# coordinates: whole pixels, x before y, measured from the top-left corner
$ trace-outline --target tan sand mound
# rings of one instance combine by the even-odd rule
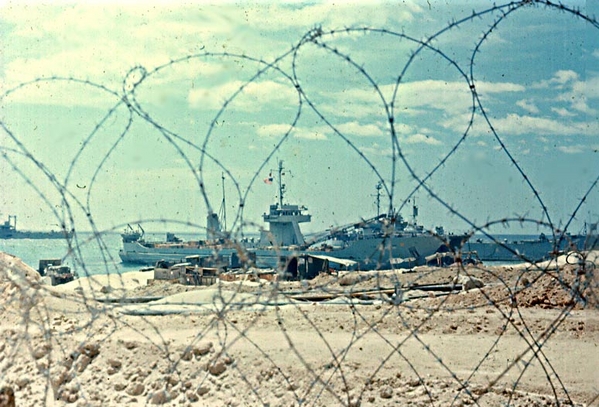
[[[172,283],[146,284],[152,275],[146,272],[91,277],[52,288],[38,284],[35,274],[15,266],[20,262],[10,258],[2,266],[2,306],[0,333],[0,368],[4,375],[0,386],[13,391],[17,405],[80,406],[162,405],[207,406],[361,406],[430,405],[531,406],[584,405],[597,397],[596,367],[599,363],[599,314],[596,308],[583,307],[564,313],[558,286],[550,285],[553,276],[561,276],[571,284],[595,277],[581,273],[574,265],[551,272],[519,270],[513,267],[423,268],[414,273],[360,273],[341,281],[336,276],[322,275],[311,281],[276,284],[227,282],[207,287],[193,287]],[[365,300],[364,296],[349,297],[353,289],[368,294],[375,289],[416,284],[447,284],[458,276],[476,276],[486,286],[444,295],[437,292],[418,292],[423,299],[398,302]],[[137,298],[162,293],[164,298],[145,304],[124,304],[96,301],[108,298]],[[544,291],[553,306],[528,305],[528,297]],[[529,278],[528,290],[517,291],[515,304],[504,295],[523,287],[523,277]],[[291,297],[303,292],[325,299],[288,301]],[[122,311],[145,308],[166,313],[131,315]],[[588,284],[590,294],[596,287]]]

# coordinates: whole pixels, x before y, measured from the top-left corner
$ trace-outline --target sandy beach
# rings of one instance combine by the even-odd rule
[[[205,287],[186,286],[173,282],[153,281],[153,271],[86,277],[58,286],[45,285],[37,272],[9,254],[0,257],[0,364],[3,373],[0,385],[13,390],[17,406],[118,406],[122,405],[219,406],[388,406],[405,405],[424,406],[503,405],[518,406],[597,405],[599,392],[599,319],[596,276],[597,252],[590,252],[583,267],[560,260],[549,265],[479,266],[437,268],[421,267],[411,271],[356,272],[341,276],[321,275],[310,281],[296,282],[241,281],[223,282]],[[448,294],[407,288],[415,284],[450,284],[460,276],[474,277],[485,286]]]

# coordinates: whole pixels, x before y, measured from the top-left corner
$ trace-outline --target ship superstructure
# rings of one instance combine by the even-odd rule
[[[263,214],[263,221],[269,224],[269,230],[262,231],[259,243],[262,247],[274,246],[278,247],[301,246],[305,244],[305,240],[300,228],[299,223],[311,222],[311,215],[303,212],[308,210],[303,206],[283,203],[286,185],[282,183],[283,169],[283,162],[280,160],[278,170],[278,203],[270,205],[268,213]]]

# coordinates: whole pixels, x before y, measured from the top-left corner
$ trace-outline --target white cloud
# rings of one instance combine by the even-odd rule
[[[557,114],[562,117],[571,117],[576,115],[568,110],[569,109],[563,108],[553,107],[552,106],[551,111]]]
[[[96,86],[65,78],[60,79],[52,78],[45,79],[39,78],[35,81],[23,86],[19,86],[7,95],[3,102],[7,104],[16,103],[33,103],[41,105],[74,107],[81,106],[92,107],[106,109],[116,105],[120,100],[119,96]],[[0,92],[5,92],[9,90],[0,84]]]
[[[396,102],[396,111],[401,112],[406,108],[408,109],[420,107],[430,107],[448,111],[456,112],[467,108],[472,102],[471,93],[466,83],[454,82],[448,82],[437,80],[424,80],[404,83],[399,87]],[[393,86],[389,84],[386,88],[388,94],[391,94]]]
[[[534,101],[533,101],[529,99],[525,100],[520,100],[516,102],[516,105],[527,111],[529,113],[536,114],[540,113],[540,111],[538,107],[534,104]]]
[[[264,137],[269,138],[271,137],[280,139],[281,138],[290,131],[290,124],[270,124],[268,125],[264,125],[257,128],[256,132],[260,137]]]
[[[326,103],[316,104],[316,107],[320,113],[326,116],[334,116],[340,119],[361,119],[377,117],[384,117],[385,111],[380,103],[353,100],[349,103],[345,103],[348,99],[339,94],[340,99],[335,99],[335,95],[330,97],[330,101]]]
[[[347,1],[343,2],[325,2],[321,4],[313,4],[299,3],[299,6],[283,2],[278,5],[275,1],[267,7],[254,7],[248,6],[243,9],[248,22],[254,26],[273,31],[288,29],[292,27],[307,28],[312,27],[316,23],[321,24],[326,29],[366,25],[371,26],[383,26],[392,23],[413,21],[416,15],[424,12],[420,6],[411,2],[403,2],[399,4],[391,4],[380,1]],[[263,23],[268,20],[268,24]]]
[[[571,92],[567,92],[562,96],[565,101],[569,101],[571,105],[571,108],[585,114],[591,115],[595,115],[598,109],[589,106],[589,101],[599,100],[599,77],[594,77],[584,81],[577,81],[573,83]]]
[[[570,70],[560,70],[555,73],[553,78],[549,82],[555,84],[559,85],[563,85],[569,82],[579,81],[578,80],[579,76],[577,72]]]
[[[548,143],[549,141],[548,137],[540,136],[536,139],[539,139],[537,140],[543,143]]]
[[[439,121],[438,124],[447,129],[458,129],[462,131],[465,130],[466,126],[470,120],[472,115],[468,113],[462,112],[464,113],[449,116],[443,120]]]
[[[526,91],[526,87],[520,84],[513,83],[507,82],[492,82],[478,81],[474,83],[478,92],[491,94],[489,93],[507,93],[522,92]]]
[[[13,54],[15,58],[7,57],[2,68],[13,84],[22,82],[21,72],[30,75],[27,80],[47,74],[91,78],[101,81],[107,78],[118,81],[129,67],[141,64],[150,69],[173,58],[198,52],[203,47],[212,52],[246,52],[267,59],[289,48],[283,44],[294,42],[317,23],[328,29],[356,26],[384,26],[413,21],[415,15],[422,12],[421,7],[412,3],[397,5],[370,2],[309,4],[305,3],[271,3],[239,5],[227,2],[221,4],[202,1],[187,3],[151,2],[147,4],[135,1],[123,4],[96,2],[76,2],[71,4],[47,5],[32,3],[3,6],[0,18],[3,26],[14,28],[8,30],[8,54]],[[271,35],[282,30],[286,35]]]
[[[362,137],[383,136],[389,133],[388,131],[380,129],[377,125],[371,124],[361,124],[356,121],[351,121],[353,122],[348,122],[337,125],[336,127],[343,135],[347,137],[356,136]]]
[[[428,112],[428,107],[446,111],[452,115],[470,110],[472,103],[472,97],[469,88],[465,82],[449,82],[437,80],[426,80],[402,83],[397,93],[394,110],[396,126],[396,130],[402,133],[414,132],[411,125],[404,123],[404,117],[410,117],[419,116]],[[352,88],[337,92],[326,92],[326,89],[321,89],[319,94],[326,102],[316,103],[316,108],[325,115],[333,115],[339,118],[368,119],[376,118],[386,120],[386,113],[383,102],[378,92],[371,88]],[[386,102],[390,104],[395,88],[395,83],[379,85],[380,91]],[[497,87],[487,87],[496,91],[500,91]]]
[[[100,89],[100,86],[118,94],[122,94],[122,83],[129,69],[133,67],[133,60],[127,61],[131,56],[121,58],[113,53],[114,61],[102,52],[105,56],[89,64],[96,57],[96,52],[93,48],[84,52],[66,52],[57,54],[45,60],[43,65],[41,60],[32,61],[25,59],[19,59],[12,61],[7,69],[8,80],[0,83],[0,92],[6,92],[8,87],[36,80],[37,82],[20,88],[10,96],[12,102],[60,105],[72,107],[77,106],[88,106],[97,107],[102,104],[102,100],[108,98],[116,103],[119,97]],[[197,59],[193,59],[172,64],[167,68],[146,77],[136,90],[143,95],[142,103],[148,101],[164,105],[165,101],[175,96],[185,98],[186,88],[194,86],[194,77],[206,81],[223,70],[222,63]],[[91,66],[84,71],[88,76],[82,76],[77,72],[64,71],[61,75],[58,66],[64,65],[67,60],[74,69],[81,64],[87,64]],[[146,59],[146,70],[166,62],[167,58],[154,55]],[[75,86],[79,88],[78,93],[69,94],[69,89]],[[100,92],[106,96],[99,99]],[[189,83],[183,84],[186,79]],[[83,83],[89,80],[89,84]]]
[[[572,87],[573,92],[584,94],[587,98],[592,99],[599,99],[599,76],[595,76],[586,79],[585,81],[575,81]]]
[[[369,137],[386,136],[389,132],[381,130],[378,126],[371,124],[361,124],[355,121],[338,124],[334,127],[345,137],[349,139],[357,137]],[[334,131],[327,126],[314,126],[312,127],[297,127],[293,129],[292,136],[296,138],[311,140],[326,140],[328,135],[333,135]],[[258,127],[257,134],[261,137],[270,137],[281,138],[289,129],[289,124],[271,124]]]
[[[401,111],[404,106],[408,108],[421,107],[430,107],[445,111],[452,114],[461,113],[471,110],[472,102],[472,93],[467,83],[460,81],[423,80],[423,81],[406,82],[399,87],[396,107],[397,111]],[[491,94],[521,92],[526,90],[524,86],[512,83],[492,82],[476,82],[476,90],[482,94]],[[385,89],[390,95],[392,85],[386,85]]]
[[[237,95],[231,105],[233,109],[253,112],[267,109],[270,104],[276,104],[293,108],[298,102],[298,97],[297,93],[293,87],[273,81],[268,80],[264,81],[248,83],[240,81],[231,81],[222,85],[210,88],[195,88],[190,90],[188,94],[188,102],[191,108],[198,109],[210,108],[219,109],[227,99],[233,96],[237,92],[242,89],[241,94]]]
[[[220,18],[208,25],[190,21],[182,7],[175,8],[135,5],[123,6],[80,3],[69,6],[22,6],[2,8],[2,19],[12,22],[16,28],[11,34],[15,48],[8,51],[14,53],[15,59],[7,59],[3,70],[9,83],[14,84],[44,76],[72,76],[104,83],[108,82],[118,86],[128,69],[137,65],[142,65],[149,69],[169,61],[173,55],[186,55],[201,48],[203,38],[223,31],[226,26]],[[17,52],[16,44],[28,52]],[[203,13],[201,17],[207,16],[211,13]],[[199,20],[196,12],[195,19]]]
[[[85,44],[90,39],[104,38],[106,33],[118,36],[125,43],[131,36],[136,41],[150,41],[157,37],[168,39],[170,35],[183,36],[198,39],[216,33],[227,33],[236,25],[231,17],[238,8],[210,6],[205,7],[191,4],[185,6],[178,2],[159,4],[153,1],[146,4],[139,2],[118,5],[111,2],[82,2],[69,4],[65,3],[56,5],[40,4],[18,5],[14,7],[3,7],[2,19],[17,25],[13,35],[23,38],[41,38],[52,36],[71,44]],[[158,46],[173,45],[171,44],[154,44]]]
[[[458,129],[464,131],[469,120],[472,106],[472,94],[467,83],[460,81],[425,80],[421,81],[405,82],[400,85],[395,102],[395,127],[398,134],[412,134],[416,130],[411,121],[415,117],[430,113],[430,108],[437,109],[446,113],[443,123],[439,123],[447,128]],[[327,102],[316,106],[323,114],[333,115],[339,118],[349,117],[354,118],[386,118],[385,113],[379,94],[372,89],[363,89],[356,88],[338,92],[333,92],[326,95]],[[525,91],[525,87],[517,84],[509,83],[477,82],[477,89],[487,94],[511,93]],[[395,87],[395,83],[378,86],[389,103]],[[388,129],[381,127],[383,133],[387,133]]]
[[[401,123],[396,120],[395,119],[394,126],[396,134],[401,134],[405,135],[410,134],[415,132],[414,127],[410,125],[403,123]]]
[[[326,140],[328,139],[325,133],[315,129],[299,129],[299,130],[293,132],[293,137],[300,139],[311,140]]]
[[[599,77],[589,75],[590,77],[585,80],[580,80],[579,74],[571,70],[561,70],[556,72],[551,79],[536,83],[533,87],[539,89],[554,89],[563,92],[554,98],[555,101],[569,104],[571,110],[575,110],[579,112],[591,115],[596,113],[598,109],[589,106],[589,100],[599,99]],[[552,107],[551,110],[562,117],[572,116],[574,114],[562,107]]]
[[[440,145],[444,144],[440,141],[432,137],[422,134],[414,134],[402,140],[403,143],[408,144],[419,144],[436,145]]]
[[[573,145],[569,146],[558,146],[557,149],[562,152],[568,154],[578,154],[587,151],[588,147],[584,147],[580,145]]]
[[[514,114],[508,114],[506,117],[492,120],[492,124],[497,130],[500,135],[503,133],[514,135],[533,134],[537,133],[550,134],[571,134],[572,129],[568,126],[549,118],[525,116]]]
[[[569,117],[577,115],[573,111],[579,112],[589,115],[595,115],[598,110],[588,103],[599,98],[599,76],[594,76],[591,72],[585,80],[581,80],[580,76],[577,72],[570,70],[560,70],[555,72],[552,78],[548,80],[543,80],[532,85],[532,89],[540,89],[554,91],[555,97],[546,91],[543,95],[543,100],[556,102],[569,105],[569,110],[562,106],[554,106],[550,108],[552,112],[562,117]]]
[[[599,129],[599,125],[596,121],[571,123],[558,121],[551,118],[541,117],[522,116],[515,114],[509,114],[502,118],[492,120],[492,124],[497,130],[499,134],[520,135],[531,134],[552,135],[564,136],[565,135],[596,135]]]
[[[589,114],[594,114],[595,110],[591,108],[588,104],[588,100],[585,94],[576,91],[572,91],[563,94],[558,97],[557,100],[569,103],[571,108],[572,109],[582,113]]]
[[[334,132],[327,126],[314,126],[312,127],[294,127],[290,133],[290,136],[298,139],[313,140],[328,140],[327,134],[331,134]],[[276,124],[260,125],[256,131],[259,137],[268,138],[280,139],[290,130],[290,125],[283,123]]]
[[[373,143],[370,147],[364,146],[358,148],[363,153],[367,155],[381,156],[386,157],[392,157],[393,153],[393,149],[386,146],[382,146],[377,143]],[[396,153],[397,155],[397,150]]]
[[[186,58],[182,60],[174,60],[177,62],[171,63],[165,61],[169,61],[166,57],[160,61],[156,61],[157,64],[162,64],[160,70],[147,77],[146,81],[153,85],[160,84],[166,84],[170,86],[175,82],[180,83],[182,80],[189,79],[192,87],[199,83],[216,80],[215,77],[222,75],[223,71],[230,69],[229,67],[235,65],[235,61],[231,59],[205,58],[201,56],[191,58]],[[147,65],[146,69],[152,67],[152,65]],[[163,66],[166,62],[169,66]]]
[[[579,76],[577,72],[570,70],[559,70],[554,73],[552,78],[548,80],[542,80],[533,84],[532,87],[535,88],[539,88],[543,89],[552,88],[562,89],[566,84],[574,82],[578,80]]]

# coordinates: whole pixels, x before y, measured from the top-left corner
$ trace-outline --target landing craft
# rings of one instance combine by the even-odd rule
[[[40,231],[19,231],[16,226],[17,218],[15,215],[9,215],[8,218],[4,223],[0,224],[0,239],[66,239],[71,238],[74,232],[65,230],[59,231],[42,232]]]
[[[597,233],[597,223],[591,224],[588,230],[586,223],[584,229],[581,234],[572,235],[568,233],[557,233],[555,237],[548,238],[545,234],[541,233],[538,238],[534,239],[491,241],[479,239],[469,240],[463,246],[464,251],[469,251],[476,252],[482,261],[506,261],[510,262],[521,261],[537,262],[546,260],[557,257],[560,254],[570,251],[587,251],[599,248],[599,236]]]
[[[207,240],[201,241],[175,242],[168,238],[166,242],[146,242],[142,236],[133,235],[131,230],[123,234],[123,247],[118,254],[123,262],[150,265],[160,260],[180,260],[186,256],[195,255],[206,257],[220,257],[226,261],[234,262],[245,256],[254,259],[256,266],[279,268],[291,259],[301,254],[320,255],[356,261],[362,270],[381,268],[391,268],[396,264],[424,264],[426,257],[437,252],[449,250],[447,242],[451,248],[463,240],[463,236],[446,235],[443,228],[437,228],[436,233],[425,231],[423,227],[416,224],[417,206],[413,205],[413,223],[405,221],[399,213],[380,214],[374,217],[343,227],[323,232],[310,239],[306,239],[301,231],[300,223],[310,223],[311,217],[305,206],[286,203],[284,197],[286,190],[282,180],[284,163],[280,160],[278,170],[278,201],[270,206],[268,213],[263,214],[263,219],[270,227],[262,232],[258,242],[245,240],[236,245],[221,237],[227,234],[221,231],[219,217],[209,213],[207,221]],[[266,180],[272,182],[273,177],[272,172]],[[239,253],[240,246],[244,253]]]

